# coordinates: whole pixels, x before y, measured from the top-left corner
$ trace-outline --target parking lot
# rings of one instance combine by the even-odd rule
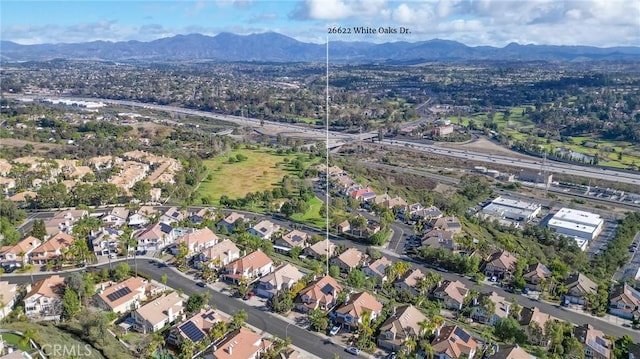
[[[595,239],[591,241],[586,251],[590,258],[601,253],[605,251],[610,241],[614,238],[618,225],[616,221],[612,220],[605,220],[603,229],[601,233]]]
[[[628,263],[623,267],[618,270],[614,275],[613,280],[619,281],[629,279],[635,279],[639,269],[640,269],[640,256],[637,249],[640,245],[640,232],[638,232],[634,238],[632,246],[635,244],[635,248],[630,249],[630,255],[631,257]]]

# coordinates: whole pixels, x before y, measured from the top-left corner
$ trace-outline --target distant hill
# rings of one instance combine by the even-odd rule
[[[7,41],[0,41],[0,59],[4,61],[28,61],[57,59],[83,59],[116,61],[139,60],[164,61],[189,60],[243,61],[274,62],[294,62],[325,61],[326,45],[301,42],[281,34],[270,32],[260,34],[242,35],[222,33],[212,37],[199,34],[179,35],[147,42],[134,41],[118,42],[95,41],[86,43],[58,44],[22,45]],[[332,62],[376,63],[414,63],[436,61],[466,61],[471,60],[504,61],[636,61],[640,56],[640,47],[620,47],[602,48],[583,46],[522,45],[513,43],[501,48],[486,46],[472,47],[453,41],[435,39],[421,42],[393,42],[378,44],[363,42],[352,42],[336,41],[330,43],[330,58]]]

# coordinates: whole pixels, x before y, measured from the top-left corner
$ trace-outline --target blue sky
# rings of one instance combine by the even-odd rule
[[[146,41],[178,34],[201,33],[211,36],[224,31],[244,34],[271,31],[279,32],[302,41],[323,42],[327,35],[327,27],[334,26],[350,27],[357,26],[407,28],[411,30],[411,34],[331,35],[334,40],[381,42],[394,41],[419,41],[437,38],[456,40],[472,46],[483,45],[504,46],[511,42],[562,45],[590,45],[597,46],[640,45],[640,0],[589,0],[571,1],[549,0],[314,0],[289,1],[240,0],[122,1],[57,1],[1,0],[0,5],[0,38],[24,44],[92,41],[96,40],[117,41],[135,40]]]

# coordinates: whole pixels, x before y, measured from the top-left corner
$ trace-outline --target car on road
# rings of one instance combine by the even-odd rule
[[[389,354],[386,357],[386,359],[396,359],[397,357],[397,353],[395,352],[393,352]]]
[[[336,335],[340,330],[341,329],[340,326],[333,326],[329,332],[329,335],[332,336]]]
[[[204,288],[206,287],[206,283],[205,283],[201,281],[199,282],[197,282],[196,285],[200,287]]]
[[[356,355],[358,355],[360,353],[360,349],[359,349],[356,347],[349,347],[344,350],[351,354]]]

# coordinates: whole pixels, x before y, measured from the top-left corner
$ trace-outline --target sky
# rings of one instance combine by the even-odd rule
[[[327,40],[381,42],[404,41],[422,41],[436,38],[459,41],[470,46],[488,45],[502,47],[512,42],[528,44],[611,46],[640,46],[640,0],[409,0],[401,1],[379,0],[287,0],[273,1],[259,0],[99,1],[89,0],[59,1],[1,0],[0,5],[0,39],[25,44],[86,42],[98,40],[111,41],[147,41],[179,34],[199,33],[212,36],[222,32],[245,34],[273,31],[307,42],[323,43]],[[349,28],[352,34],[328,34],[328,28]],[[353,27],[368,27],[377,33],[355,34]],[[408,29],[402,34],[400,28]],[[381,29],[392,29],[385,33]]]

